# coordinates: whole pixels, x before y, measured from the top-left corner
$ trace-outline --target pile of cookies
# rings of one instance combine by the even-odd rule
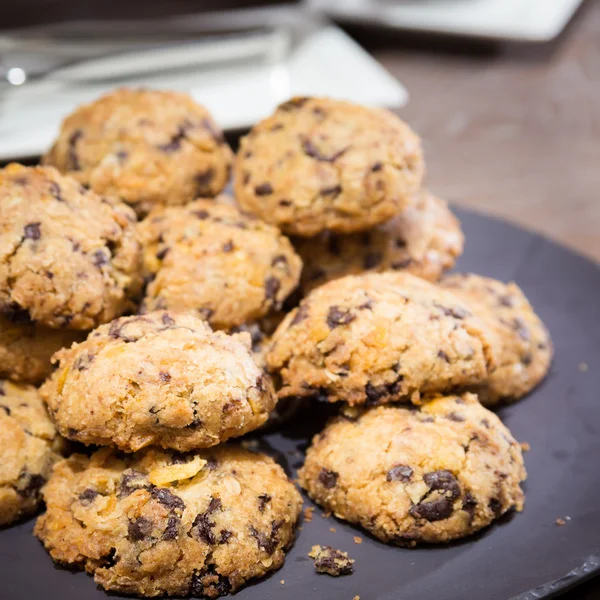
[[[338,517],[363,527],[384,542],[406,545],[444,542],[471,534],[511,509],[522,510],[525,472],[521,448],[489,406],[522,398],[545,377],[553,354],[548,332],[518,287],[472,274],[445,275],[463,250],[461,225],[445,203],[423,187],[424,163],[419,137],[393,113],[329,99],[293,98],[244,136],[235,157],[209,113],[184,94],[123,88],[77,110],[63,122],[58,139],[37,168],[12,164],[0,170],[0,410],[0,525],[9,525],[46,505],[33,530],[56,562],[84,568],[107,590],[147,596],[220,596],[280,567],[294,539],[303,499],[282,468],[267,456],[226,441],[280,422],[283,412],[318,401],[338,404],[340,413],[314,438],[298,480],[311,498]],[[233,168],[233,195],[223,193]]]

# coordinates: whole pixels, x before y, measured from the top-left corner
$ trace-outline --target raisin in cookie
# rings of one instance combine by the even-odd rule
[[[410,204],[412,194],[418,190],[422,180],[424,168],[420,139],[404,122],[387,110],[368,108],[343,101],[323,98],[295,98],[278,107],[275,113],[255,126],[241,142],[235,163],[235,195],[243,208],[278,226],[286,233],[309,237],[326,230],[349,233],[370,228],[389,219]]]
[[[468,394],[458,397],[437,397],[417,408],[382,406],[357,414],[337,417],[314,439],[299,475],[301,484],[313,499],[338,517],[360,525],[382,541],[408,545],[445,542],[471,534],[488,525],[510,509],[522,510],[524,499],[520,484],[526,476],[521,449],[499,418],[481,405],[474,394]]]
[[[86,341],[56,354],[60,366],[41,389],[59,430],[65,437],[88,444],[113,445],[131,453],[151,444],[183,451],[215,445],[233,436],[240,436],[261,426],[275,405],[276,399],[270,379],[256,364],[249,351],[250,339],[246,333],[231,336],[223,332],[213,332],[205,322],[190,314],[179,314],[159,311],[142,316],[123,317],[92,332]]]
[[[442,281],[441,285],[466,302],[493,333],[494,354],[497,358],[497,364],[486,383],[477,387],[476,391],[484,405],[493,405],[501,401],[515,401],[527,394],[541,382],[548,372],[552,360],[553,348],[549,333],[520,288],[514,283],[505,284],[496,280],[472,274],[458,274],[448,276]]]
[[[18,382],[37,384],[41,383],[52,371],[51,359],[53,354],[64,347],[69,347],[73,342],[85,340],[85,333],[66,329],[52,329],[39,325],[27,320],[21,322],[7,319],[0,314],[0,378],[5,378]]]
[[[135,215],[129,207],[115,200],[104,198],[84,189],[73,178],[62,176],[52,167],[26,167],[12,163],[0,171],[0,313],[13,320],[32,320],[53,328],[90,329],[123,313],[131,304],[129,298],[140,290],[142,253],[135,231]]]
[[[303,261],[301,288],[304,294],[325,282],[347,275],[369,271],[402,270],[431,281],[437,281],[445,271],[453,267],[457,258],[463,251],[464,237],[458,220],[449,209],[447,203],[424,189],[415,195],[415,203],[390,221],[371,230],[352,234],[337,234],[327,231],[314,238],[295,238],[294,244]]]
[[[145,270],[149,276],[142,312],[158,309],[195,312],[217,329],[226,329],[259,319],[279,307],[298,283],[302,264],[289,240],[276,229],[224,202],[199,200],[182,207],[156,208],[138,227],[145,250]]]
[[[53,165],[99,193],[118,196],[133,206],[138,214],[145,214],[156,204],[184,204],[199,196],[216,196],[228,182],[232,159],[232,153],[219,129],[206,109],[196,103],[186,94],[171,91],[119,89],[87,105],[82,106],[64,120],[58,139],[43,159],[44,163]]]
[[[269,369],[281,378],[280,397],[295,396],[312,396],[332,402],[345,401],[351,404],[374,404],[400,400],[418,402],[421,393],[447,391],[457,386],[474,385],[486,379],[494,360],[487,332],[483,325],[458,298],[424,280],[405,273],[386,272],[349,276],[332,281],[314,290],[285,319],[274,334],[266,360]]]
[[[0,526],[4,526],[35,512],[41,501],[40,490],[50,475],[53,465],[60,457],[62,442],[47,414],[45,406],[36,389],[30,386],[18,385],[0,379]]]
[[[76,455],[59,463],[43,493],[48,511],[38,519],[35,531],[55,561],[85,568],[104,589],[117,592],[145,596],[207,596],[213,598],[237,590],[247,581],[264,575],[282,566],[286,550],[293,544],[295,526],[301,509],[301,497],[280,466],[267,456],[235,448],[221,447],[208,452],[180,453],[152,448],[126,457],[105,447],[89,457]]]

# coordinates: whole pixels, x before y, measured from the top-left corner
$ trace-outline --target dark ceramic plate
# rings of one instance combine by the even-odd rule
[[[333,518],[325,519],[317,508],[312,521],[305,524],[283,568],[269,578],[238,592],[239,600],[304,599],[350,600],[357,594],[364,600],[524,600],[553,597],[600,571],[600,368],[600,267],[540,237],[495,220],[459,210],[467,240],[466,252],[459,265],[459,270],[476,272],[504,280],[516,279],[550,329],[556,348],[555,362],[547,381],[527,399],[499,412],[518,440],[529,442],[532,450],[525,455],[529,477],[525,486],[527,498],[525,512],[509,517],[464,542],[436,548],[402,549],[380,544],[363,532]],[[33,520],[0,532],[0,598],[6,600],[107,600],[108,596],[99,589],[88,575],[55,567],[39,542],[31,536]],[[325,415],[319,407],[298,417],[296,425],[264,436],[262,443],[292,474],[299,465],[298,450],[304,450],[311,435],[321,428]],[[354,575],[336,579],[315,573],[307,554],[313,544],[327,544],[347,551],[356,559]],[[562,528],[556,524],[557,518],[571,517]],[[365,540],[359,546],[352,541],[356,534]],[[587,363],[587,371],[580,370],[580,363]]]

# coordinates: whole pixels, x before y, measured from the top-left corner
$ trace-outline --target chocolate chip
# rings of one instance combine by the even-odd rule
[[[332,196],[337,197],[342,191],[342,187],[339,185],[335,185],[329,187],[321,188],[320,193],[323,196]]]
[[[170,250],[170,248],[169,247],[165,247],[158,252],[156,254],[156,258],[161,261],[165,258]]]
[[[171,514],[168,519],[167,525],[162,535],[162,539],[167,541],[175,539],[178,537],[178,533],[180,520],[175,514]]]
[[[201,307],[197,309],[198,315],[204,320],[209,320],[212,316],[214,314],[214,310],[208,307]]]
[[[282,255],[278,255],[273,258],[273,259],[270,266],[275,267],[281,265],[287,269],[288,264],[288,260],[286,256]]]
[[[210,564],[207,569],[194,572],[191,579],[188,592],[189,596],[198,597],[209,597],[213,598],[218,596],[227,595],[231,590],[231,583],[228,578],[220,574],[216,573],[216,568],[214,564]]]
[[[464,422],[465,420],[464,416],[460,414],[453,411],[454,412],[450,412],[447,416],[448,419],[455,422]]]
[[[422,518],[431,522],[442,520],[449,518],[453,512],[453,505],[451,501],[446,498],[440,498],[430,502],[423,502],[414,506],[409,510],[409,514],[415,518]]]
[[[257,196],[262,196],[271,195],[274,191],[270,183],[262,183],[262,184],[255,186],[255,187],[254,191]]]
[[[455,499],[460,496],[460,487],[454,475],[449,470],[439,470],[425,474],[423,478],[425,482],[429,487],[431,491],[438,490],[449,492],[449,497]]]
[[[168,313],[164,313],[161,319],[164,325],[169,326],[173,326],[175,325],[175,321]]]
[[[258,500],[259,512],[264,512],[266,505],[270,502],[272,498],[270,494],[265,493],[258,496]]]
[[[76,129],[71,134],[68,139],[68,161],[70,166],[69,170],[80,170],[81,166],[80,165],[79,160],[76,149],[76,145],[79,140],[83,135],[83,131],[80,129]]]
[[[308,304],[305,303],[300,305],[296,310],[294,317],[290,323],[290,326],[294,326],[307,319],[309,315],[308,310]]]
[[[257,541],[258,547],[265,551],[268,555],[272,555],[275,551],[279,542],[279,531],[283,525],[283,521],[273,521],[271,524],[271,532],[268,536],[257,530],[252,526],[250,526],[250,533]]]
[[[51,181],[49,184],[49,189],[50,193],[56,200],[60,202],[64,202],[64,198],[63,198],[61,193],[61,189],[58,183]]]
[[[383,163],[379,161],[376,162],[371,165],[371,171],[373,172],[377,172],[383,169]]]
[[[531,353],[527,353],[521,357],[521,361],[525,366],[529,366],[532,362],[533,361],[533,357]]]
[[[365,393],[367,397],[366,404],[370,406],[378,404],[382,398],[387,398],[392,394],[398,391],[395,384],[400,384],[398,383],[402,380],[401,376],[398,381],[393,384],[389,386],[383,385],[375,386],[369,382],[365,385]]]
[[[172,510],[176,509],[185,510],[185,504],[183,500],[178,496],[174,494],[167,488],[153,487],[150,491],[151,496],[164,506]]]
[[[186,138],[187,132],[191,129],[195,127],[189,120],[185,119],[183,123],[179,126],[177,131],[171,138],[169,142],[165,144],[160,144],[156,147],[163,152],[167,153],[171,153],[179,150],[181,146],[181,142]]]
[[[197,173],[195,177],[195,182],[197,186],[197,195],[202,196],[208,196],[212,194],[211,185],[214,179],[216,174],[214,168],[209,168],[204,171]]]
[[[406,482],[410,480],[412,476],[413,472],[412,468],[406,465],[398,464],[391,468],[387,473],[386,478],[388,482],[397,481],[401,481]]]
[[[374,253],[369,253],[365,255],[363,262],[363,267],[367,270],[372,269],[376,267],[381,263],[382,259],[382,254],[377,252],[372,252]]]
[[[528,328],[525,322],[522,318],[518,317],[514,319],[513,328],[521,338],[525,341],[530,341],[530,333]]]
[[[309,139],[305,138],[302,142],[302,149],[305,154],[321,162],[334,162],[348,150],[348,146],[330,155],[326,155],[320,152],[317,146]]]
[[[11,410],[8,406],[2,405],[0,405],[0,409],[3,409],[8,417],[9,416],[11,415]],[[2,390],[2,392],[0,395],[4,396],[5,394],[4,390]]]
[[[205,512],[197,515],[192,525],[192,530],[195,534],[196,537],[208,544],[213,545],[217,542],[212,528],[215,526],[215,522],[210,520],[210,515],[218,510],[221,510],[222,506],[221,499],[212,496],[209,504]]]
[[[327,489],[331,489],[336,486],[339,475],[337,472],[328,470],[323,468],[319,474],[319,480],[322,485]]]
[[[413,258],[408,258],[402,261],[397,261],[391,264],[391,268],[395,270],[400,270],[408,268],[413,262]]]
[[[495,516],[499,516],[502,512],[502,504],[499,499],[495,498],[491,498],[488,504],[488,505],[490,509],[491,509]]]
[[[499,296],[498,301],[500,305],[508,307],[512,307],[515,305],[515,301],[513,297],[507,294],[505,295]]]
[[[437,356],[441,359],[448,363],[450,363],[450,359],[446,352],[442,351],[444,350],[439,350]]]
[[[333,576],[339,576],[353,574],[353,562],[346,554],[329,546],[323,546],[319,552],[314,562],[314,565],[317,572],[326,573]]]
[[[209,212],[205,210],[199,210],[197,211],[193,211],[192,214],[199,219],[204,220],[208,219],[210,216]]]
[[[475,512],[478,502],[470,492],[468,492],[464,495],[462,509],[467,512],[470,516],[470,521],[472,521],[474,517]]]
[[[482,419],[481,420],[481,424],[482,424],[487,428],[489,429],[490,427],[490,423],[488,419],[486,418]]]
[[[217,469],[218,467],[218,461],[215,456],[211,456],[207,458],[207,462],[206,466],[209,470],[213,471]]]
[[[27,224],[24,228],[24,239],[34,240],[35,241],[39,240],[41,236],[40,223],[36,222],[37,223],[31,223]]]
[[[119,496],[123,497],[129,495],[139,489],[148,489],[151,485],[148,481],[146,475],[138,471],[130,469],[123,473],[120,480],[119,487]]]
[[[220,535],[218,540],[218,544],[223,545],[221,544],[226,544],[233,534],[231,531],[223,529],[222,531],[221,529]]]
[[[293,204],[292,201],[286,199],[282,199],[278,201],[280,206],[288,207],[292,205]]]
[[[161,381],[167,383],[171,381],[171,376],[168,372],[162,371],[159,372],[159,377]]]
[[[461,307],[447,307],[435,302],[434,301],[434,306],[443,312],[447,316],[451,316],[457,319],[463,319],[467,317],[471,316],[471,313],[465,309]]]
[[[81,493],[78,497],[80,503],[86,506],[90,505],[95,499],[98,495],[98,492],[92,488],[88,488]]]
[[[328,312],[327,319],[327,323],[330,329],[333,329],[339,326],[348,324],[356,319],[356,315],[352,314],[350,311],[346,311],[342,310],[337,306],[331,306]]]
[[[280,288],[280,280],[273,276],[271,276],[266,279],[265,284],[265,296],[267,300],[275,301],[278,292]]]
[[[123,150],[118,150],[115,155],[119,163],[123,164],[125,162],[129,155],[127,151]]]
[[[105,265],[109,263],[109,257],[107,257],[105,252],[102,248],[93,253],[93,262],[96,267],[100,268]]]
[[[144,517],[140,517],[137,519],[132,521],[130,520],[128,524],[128,539],[133,542],[142,540],[149,536],[152,532],[153,526],[152,522],[148,519]]]
[[[26,498],[37,497],[41,488],[44,484],[46,480],[42,475],[29,473],[25,468],[20,473],[17,491],[20,495]]]

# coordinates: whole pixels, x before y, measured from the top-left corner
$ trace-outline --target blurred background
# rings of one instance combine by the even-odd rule
[[[21,0],[0,3],[0,160],[36,160],[56,134],[60,119],[77,105],[121,84],[186,90],[209,108],[234,144],[238,135],[292,94],[327,95],[394,109],[423,136],[425,144],[429,187],[448,200],[521,223],[600,260],[600,206],[595,196],[599,187],[598,162],[600,130],[600,2],[575,0],[311,0],[283,2],[272,0],[129,0]]]

